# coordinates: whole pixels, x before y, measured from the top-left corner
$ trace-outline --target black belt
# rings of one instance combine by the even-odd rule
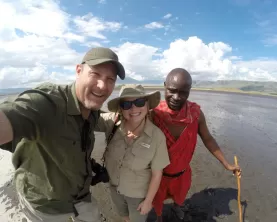
[[[185,168],[183,171],[182,169],[182,171],[175,174],[168,174],[164,172],[163,171],[163,176],[174,178],[181,176],[186,170]]]

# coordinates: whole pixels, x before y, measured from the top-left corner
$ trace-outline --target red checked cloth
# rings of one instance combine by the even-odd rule
[[[198,121],[200,114],[200,106],[194,102],[187,101],[183,108],[178,112],[170,110],[165,101],[161,101],[159,105],[154,110],[154,115],[153,119],[155,124],[165,133],[170,160],[171,163],[164,169],[164,173],[171,174],[175,174],[185,170],[185,171],[181,176],[174,178],[163,176],[157,193],[154,199],[153,204],[155,210],[158,216],[161,216],[163,207],[163,201],[171,197],[175,203],[182,205],[191,186],[191,173],[190,162],[194,153],[197,141],[198,127]],[[179,125],[183,125],[185,128],[180,136],[177,140],[172,136],[167,127],[168,123]]]

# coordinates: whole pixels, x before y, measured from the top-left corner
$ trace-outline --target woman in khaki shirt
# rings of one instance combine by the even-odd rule
[[[159,91],[147,94],[141,85],[124,85],[121,89],[118,97],[108,102],[108,108],[111,113],[102,113],[98,123],[99,131],[106,132],[107,139],[115,125],[117,128],[112,138],[108,144],[104,156],[104,160],[110,179],[111,196],[120,216],[122,216],[125,222],[141,222],[146,221],[147,216],[152,207],[152,202],[160,184],[163,169],[170,163],[166,143],[166,139],[162,131],[151,122],[148,117],[149,110],[154,108],[159,104],[161,95]]]

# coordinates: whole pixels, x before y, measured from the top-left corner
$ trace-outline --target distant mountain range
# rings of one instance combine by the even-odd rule
[[[208,89],[212,90],[214,89],[221,90],[219,89],[225,90],[232,89],[240,91],[249,92],[257,92],[270,93],[277,94],[277,82],[266,82],[252,81],[230,80],[207,81],[203,80],[194,80],[193,83],[192,87],[198,89]],[[123,80],[118,81],[118,84],[135,84],[139,83],[145,85],[163,85],[163,80],[154,80],[138,81],[130,78],[126,78],[126,80],[121,81]]]
[[[230,89],[237,90],[247,92],[257,92],[275,94],[277,95],[277,82],[268,82],[248,81],[232,80],[228,80],[208,81],[197,80],[193,81],[193,88],[200,89],[207,89],[214,90],[212,89],[221,90],[219,89],[226,90]],[[139,81],[128,77],[124,80],[118,79],[117,84],[117,85],[128,84],[136,84],[162,86],[163,84],[163,80],[151,80]],[[0,89],[0,95],[15,94],[19,93],[27,89],[28,88],[8,88],[6,89]]]
[[[163,81],[161,80],[151,80],[139,81],[132,78],[126,77],[124,80],[118,79],[117,82],[118,85],[127,84],[140,84],[147,85],[145,84],[150,85],[163,85]]]
[[[27,88],[8,88],[4,89],[0,89],[0,95],[8,95],[17,94],[23,91],[29,89]]]
[[[213,89],[235,89],[240,90],[245,92],[250,91],[254,92],[273,93],[277,93],[277,82],[266,82],[250,81],[230,80],[220,80],[216,81],[193,81],[193,86],[194,88]]]

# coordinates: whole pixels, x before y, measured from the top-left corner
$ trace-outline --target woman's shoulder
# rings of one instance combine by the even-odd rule
[[[164,134],[161,129],[157,126],[150,120],[149,119],[148,124],[151,126],[152,130],[152,138],[154,139],[158,138],[156,139],[166,139],[165,135]]]

